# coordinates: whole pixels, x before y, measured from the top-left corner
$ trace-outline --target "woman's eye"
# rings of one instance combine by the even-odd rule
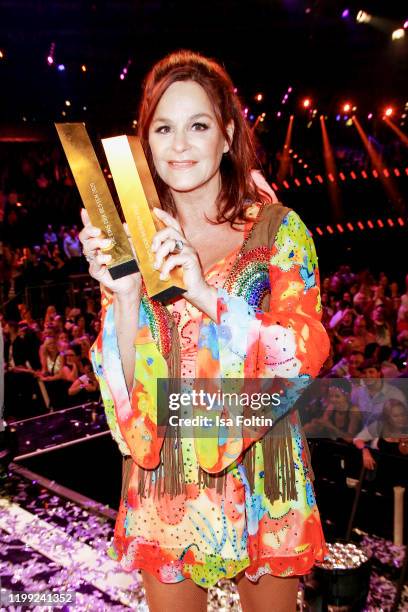
[[[195,122],[192,126],[193,129],[197,131],[203,131],[208,129],[208,125],[204,123],[199,122]]]
[[[164,126],[159,126],[155,131],[156,133],[163,134],[168,133],[170,129],[169,126],[163,125]]]

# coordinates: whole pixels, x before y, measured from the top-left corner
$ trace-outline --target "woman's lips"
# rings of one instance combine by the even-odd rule
[[[174,169],[186,169],[190,168],[196,164],[197,162],[193,160],[177,161],[173,160],[168,162],[169,166]]]

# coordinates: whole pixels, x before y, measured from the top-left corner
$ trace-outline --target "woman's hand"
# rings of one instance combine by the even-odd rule
[[[376,465],[376,463],[369,449],[368,448],[364,448],[362,452],[363,464],[366,469],[370,470],[374,470]]]
[[[86,258],[90,258],[89,274],[112,292],[119,295],[134,295],[140,293],[141,283],[141,276],[140,272],[134,273],[123,277],[119,279],[113,280],[106,265],[111,261],[111,255],[107,253],[102,253],[101,249],[109,247],[111,241],[101,237],[101,230],[91,224],[87,210],[82,208],[81,215],[84,227],[79,234],[79,238],[83,246],[83,253]],[[130,236],[125,223],[124,227],[130,241]],[[132,243],[130,242],[133,253],[134,253]]]
[[[204,279],[200,262],[197,252],[194,248],[186,239],[178,221],[168,213],[158,208],[154,208],[154,213],[166,226],[155,234],[150,248],[155,255],[154,269],[160,270],[160,278],[166,281],[169,277],[169,272],[177,266],[181,266],[183,270],[183,279],[186,290],[183,297],[208,314],[215,320],[216,316],[216,290],[208,285]],[[182,250],[173,254],[178,241],[182,242]]]

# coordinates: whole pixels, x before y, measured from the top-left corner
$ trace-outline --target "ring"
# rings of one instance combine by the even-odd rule
[[[176,239],[175,242],[175,246],[172,252],[175,253],[180,253],[183,249],[184,245],[183,241]]]

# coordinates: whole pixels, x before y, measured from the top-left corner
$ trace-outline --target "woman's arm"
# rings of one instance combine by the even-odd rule
[[[310,233],[296,213],[292,210],[286,216],[280,226],[270,254],[268,269],[271,289],[269,311],[264,311],[249,305],[243,296],[230,295],[225,289],[218,289],[217,323],[204,318],[200,333],[197,378],[208,378],[210,371],[212,378],[245,378],[288,379],[279,406],[272,408],[269,414],[275,421],[290,411],[303,390],[319,372],[329,353],[330,345],[327,333],[321,322],[321,306],[316,252]],[[209,472],[219,472],[235,460],[239,454],[254,442],[254,438],[249,439],[243,438],[240,449],[238,443],[232,448],[231,436],[225,435],[226,442],[217,449],[218,439],[209,437],[201,443],[195,443],[201,466]]]
[[[113,299],[114,315],[117,339],[125,379],[128,391],[131,392],[133,386],[135,363],[135,348],[134,344],[137,332],[140,300],[140,293],[125,295],[115,295]]]

